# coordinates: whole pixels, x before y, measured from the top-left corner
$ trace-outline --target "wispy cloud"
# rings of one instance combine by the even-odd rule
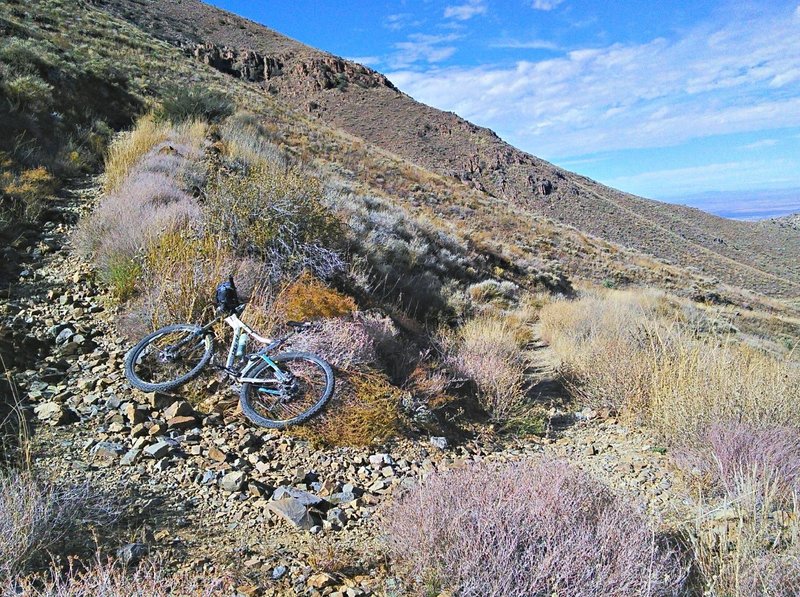
[[[520,49],[537,49],[552,50],[554,51],[559,49],[558,45],[550,41],[538,39],[533,39],[531,40],[500,40],[490,43],[488,47],[495,48]]]
[[[554,58],[538,61],[520,61],[512,67],[489,65],[471,68],[430,68],[424,73],[399,68],[387,74],[396,85],[421,101],[459,114],[482,125],[492,127],[511,142],[547,158],[576,156],[617,149],[666,146],[709,135],[800,126],[800,80],[785,80],[779,93],[769,93],[769,85],[800,65],[800,15],[792,11],[743,19],[732,16],[727,23],[701,24],[676,39],[657,38],[642,44],[614,44],[606,47],[577,49]],[[405,49],[412,55],[437,57],[438,42],[418,40]]]
[[[565,0],[534,0],[531,7],[537,10],[549,11],[554,9]]]
[[[454,18],[463,21],[468,20],[477,15],[486,13],[487,7],[484,0],[469,0],[468,2],[458,5],[450,5],[445,8],[444,15],[445,18]]]
[[[784,187],[797,182],[792,176],[776,176],[775,172],[782,165],[787,168],[795,169],[796,164],[789,160],[780,160],[780,164],[773,160],[747,160],[715,163],[705,165],[650,171],[633,175],[616,177],[605,182],[614,187],[628,189],[635,193],[665,198],[686,195],[696,191],[698,180],[703,180],[709,187],[721,191],[740,190],[746,188],[750,185],[755,187],[752,182],[754,175],[762,181],[760,185],[767,185],[775,187]],[[649,189],[645,193],[641,189]]]
[[[400,30],[419,26],[424,24],[424,20],[415,17],[414,13],[395,13],[387,16],[384,23],[384,27],[388,29],[397,31]]]
[[[419,62],[424,62],[432,64],[442,61],[453,55],[456,50],[454,46],[448,44],[460,38],[458,34],[438,35],[415,33],[408,36],[407,41],[397,42],[393,46],[397,51],[387,60],[392,68],[405,68]]]
[[[779,142],[775,139],[763,139],[742,146],[742,149],[749,150],[756,150],[774,146]]]

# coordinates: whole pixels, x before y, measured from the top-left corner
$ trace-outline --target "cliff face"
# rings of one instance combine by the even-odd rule
[[[236,49],[211,43],[204,43],[185,47],[186,51],[196,59],[218,70],[254,83],[270,82],[277,77],[284,76],[296,82],[301,81],[312,91],[322,91],[335,88],[343,89],[352,84],[365,88],[384,87],[397,91],[393,84],[383,75],[356,63],[329,55],[310,56],[295,60],[295,54],[264,55],[251,49]]]
[[[774,295],[795,296],[800,294],[800,239],[793,228],[732,221],[689,208],[656,202],[629,195],[562,169],[505,143],[494,133],[452,114],[423,105],[396,89],[385,76],[366,67],[305,46],[270,29],[195,0],[98,0],[105,8],[181,48],[194,59],[226,73],[252,82],[285,104],[428,169],[454,178],[523,213],[547,216],[588,233],[648,253],[684,267],[691,267],[723,282]]]

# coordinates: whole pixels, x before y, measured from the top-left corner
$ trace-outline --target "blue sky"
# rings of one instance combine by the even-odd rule
[[[298,0],[290,4],[269,1],[215,0],[211,3],[256,21],[307,44],[365,64],[385,73],[399,88],[419,100],[492,129],[513,145],[568,169],[629,192],[675,202],[689,203],[728,215],[749,215],[748,203],[759,204],[758,215],[768,212],[772,201],[781,212],[800,210],[800,5],[798,1],[712,2],[704,0],[661,2],[554,0],[483,0],[370,2]]]

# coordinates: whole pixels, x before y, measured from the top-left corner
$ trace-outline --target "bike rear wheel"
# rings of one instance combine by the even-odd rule
[[[334,378],[330,365],[315,355],[308,353],[284,353],[271,359],[278,369],[265,361],[258,364],[245,374],[246,378],[259,380],[243,383],[240,396],[240,405],[245,416],[257,425],[270,428],[283,428],[304,422],[319,412],[332,395],[334,387]]]
[[[175,324],[160,329],[143,338],[127,355],[125,361],[125,373],[131,385],[145,392],[165,391],[175,388],[195,378],[209,361],[213,353],[213,340],[210,334],[204,333],[201,327],[189,324]]]

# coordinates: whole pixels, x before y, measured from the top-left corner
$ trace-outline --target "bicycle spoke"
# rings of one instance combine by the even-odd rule
[[[156,383],[182,376],[191,370],[202,357],[205,350],[205,341],[201,339],[198,343],[192,343],[187,331],[181,330],[163,334],[152,341],[138,357],[136,367],[138,376],[144,381],[150,383]]]
[[[252,407],[262,416],[271,420],[282,421],[288,420],[298,416],[313,407],[325,390],[326,380],[324,372],[320,366],[315,363],[301,359],[280,363],[281,372],[289,375],[290,382],[282,383],[275,378],[275,372],[270,370],[263,371],[272,375],[272,379],[265,379],[259,384],[254,384],[254,390],[251,401]],[[277,395],[267,391],[275,388],[280,390]]]

